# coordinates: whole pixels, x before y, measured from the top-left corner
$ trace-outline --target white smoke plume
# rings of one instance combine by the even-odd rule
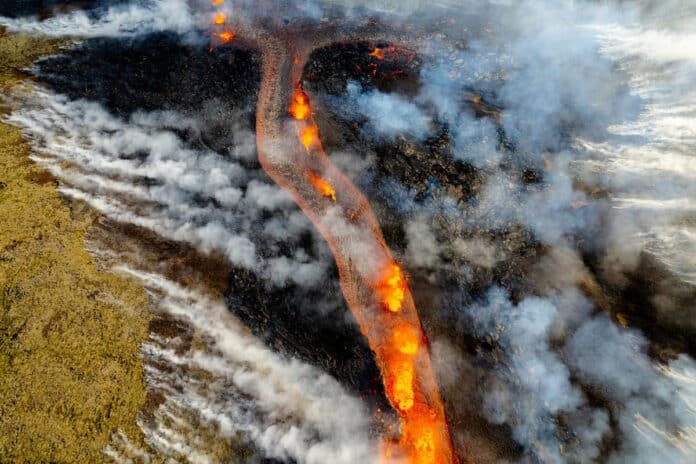
[[[358,114],[367,118],[369,127],[379,136],[411,135],[421,139],[430,132],[430,120],[415,104],[396,94],[388,94],[375,90],[362,92],[357,83],[348,83],[346,99],[341,99],[338,111],[344,112],[353,110]]]
[[[645,339],[638,331],[618,329],[606,316],[598,316],[587,321],[575,332],[569,341],[564,354],[575,374],[586,384],[611,401],[614,406],[614,413],[623,438],[620,448],[611,455],[610,462],[689,462],[696,454],[696,445],[694,433],[696,429],[696,413],[694,406],[696,364],[688,356],[680,356],[667,364],[656,366],[647,354],[647,344]]]
[[[5,25],[10,31],[32,33],[54,36],[81,37],[122,37],[133,36],[155,32],[170,31],[183,34],[190,33],[196,26],[198,21],[194,16],[194,11],[187,0],[146,0],[139,2],[117,3],[111,6],[102,8],[97,14],[92,14],[79,9],[67,14],[59,14],[43,20],[33,17],[5,18],[0,16],[0,25]]]
[[[216,462],[215,456],[208,455],[190,417],[198,417],[203,423],[214,427],[218,435],[230,439],[240,435],[260,450],[262,456],[308,464],[372,462],[375,446],[369,436],[369,418],[361,402],[346,392],[335,379],[302,362],[276,354],[251,335],[232,315],[224,303],[184,288],[160,275],[121,266],[114,269],[139,279],[151,293],[156,310],[187,325],[206,341],[205,349],[194,347],[184,351],[173,341],[152,334],[143,348],[148,387],[166,392],[166,399],[155,412],[157,420],[152,423],[141,420],[140,425],[145,434],[147,444],[158,451],[159,455],[175,459],[185,458],[194,462]],[[117,437],[106,453],[119,460],[137,453],[124,437]]]
[[[197,121],[172,112],[136,113],[127,120],[112,115],[98,103],[81,100],[76,102],[37,87],[25,103],[24,110],[11,115],[7,120],[24,128],[39,155],[33,158],[65,183],[61,190],[71,196],[85,201],[114,220],[150,229],[167,238],[190,243],[204,252],[219,251],[233,264],[256,271],[280,285],[292,280],[305,286],[317,285],[322,279],[330,256],[325,248],[317,246],[319,260],[299,251],[288,255],[274,251],[279,243],[294,243],[302,233],[313,231],[310,224],[295,207],[289,196],[269,181],[259,170],[245,168],[241,162],[249,159],[248,152],[254,144],[246,139],[253,136],[250,132],[241,130],[227,158],[211,151],[189,148],[175,132],[176,128],[200,131]],[[265,223],[260,219],[270,211],[275,219]],[[264,257],[256,247],[264,245]]]

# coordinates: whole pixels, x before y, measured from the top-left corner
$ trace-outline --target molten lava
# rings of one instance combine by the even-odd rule
[[[315,188],[318,193],[323,196],[329,198],[333,201],[336,201],[336,194],[334,189],[332,185],[311,171],[309,178],[310,182]]]
[[[409,421],[403,432],[402,441],[406,441],[412,445],[412,456],[417,456],[417,461],[411,461],[415,464],[445,464],[448,462],[442,455],[438,455],[438,450],[442,449],[444,444],[440,443],[442,435],[440,431],[441,424],[439,424],[435,415],[427,412],[421,414]]]
[[[413,386],[414,374],[414,368],[412,362],[405,360],[392,365],[394,372],[391,387],[387,389],[391,391],[391,395],[389,395],[394,398],[398,411],[405,412],[411,409],[414,404],[415,395]]]
[[[388,263],[375,275],[345,278],[354,273],[350,258],[331,230],[324,225],[314,202],[310,203],[287,184],[285,179],[280,178],[279,183],[289,189],[298,203],[317,226],[327,240],[336,258],[344,294],[372,348],[384,377],[385,390],[388,398],[400,417],[401,441],[383,446],[382,462],[417,464],[450,464],[454,459],[444,413],[430,365],[429,354],[402,268],[392,259],[366,202],[361,201],[360,193],[328,160],[320,142],[318,129],[314,121],[308,96],[299,83],[291,94],[287,109],[297,125],[299,142],[305,148],[306,156],[298,158],[298,163],[316,192],[334,202],[352,224],[373,235],[377,261],[384,260]],[[368,317],[366,308],[371,307],[358,290],[362,281],[370,289],[377,307],[385,309]],[[320,172],[329,173],[338,183],[331,184],[318,175],[313,166],[317,163],[325,167]],[[340,187],[341,201],[337,201],[336,187]],[[268,169],[272,176],[278,176],[274,169]],[[294,56],[293,64],[298,65],[297,60]]]
[[[318,128],[315,124],[311,124],[302,129],[300,134],[300,138],[303,145],[308,152],[311,146],[318,145],[319,137],[319,133]]]
[[[214,36],[218,38],[220,42],[224,44],[227,43],[231,42],[235,37],[235,33],[233,31],[229,30],[225,30],[225,31],[219,33],[215,33]]]
[[[213,24],[219,26],[224,25],[226,20],[226,17],[224,13],[220,12],[215,15],[215,16],[213,20]]]
[[[391,255],[367,199],[324,153],[308,96],[303,90],[301,80],[304,66],[313,47],[309,44],[287,43],[277,40],[265,45],[262,41],[263,69],[256,113],[256,129],[259,160],[266,173],[279,185],[287,191],[323,236],[335,257],[341,286],[345,299],[369,344],[382,375],[387,397],[398,415],[400,437],[398,441],[388,439],[383,443],[381,461],[390,464],[451,464],[456,462],[443,406],[431,364],[429,350],[404,273]],[[297,139],[289,146],[280,139],[288,133],[288,128],[296,129]],[[317,196],[331,201],[318,201]]]
[[[294,96],[289,109],[289,113],[297,120],[305,120],[309,118],[311,114],[311,109],[309,103],[309,99],[302,89],[301,85],[298,85],[295,91]]]
[[[368,55],[375,58],[380,61],[384,59],[385,55],[384,54],[384,50],[381,48],[376,48]]]
[[[400,312],[407,287],[401,269],[397,264],[393,263],[385,270],[377,288],[381,296],[381,300],[388,310],[392,312]]]
[[[400,353],[413,356],[417,354],[420,344],[419,335],[414,328],[407,324],[402,324],[394,327],[392,336],[391,343]]]
[[[214,6],[218,6],[223,4],[224,2],[224,0],[212,0],[212,5]]]

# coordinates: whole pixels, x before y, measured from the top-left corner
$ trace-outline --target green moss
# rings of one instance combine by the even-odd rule
[[[98,271],[84,244],[84,237],[97,215],[83,206],[61,198],[50,175],[28,160],[29,150],[16,128],[0,123],[0,332],[0,461],[5,462],[98,462],[102,460],[101,451],[114,431],[120,429],[132,438],[140,436],[134,419],[145,400],[145,388],[139,346],[147,334],[148,311],[146,293],[136,283],[110,273]],[[54,40],[4,34],[0,30],[0,90],[4,93],[24,78],[20,70],[40,56],[55,53],[60,43]]]

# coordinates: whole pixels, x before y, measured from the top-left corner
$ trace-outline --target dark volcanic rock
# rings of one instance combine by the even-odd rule
[[[225,297],[228,306],[254,333],[279,352],[291,355],[322,368],[361,395],[369,398],[382,408],[386,403],[380,373],[376,366],[374,357],[344,301],[339,287],[337,271],[335,266],[326,278],[326,284],[318,289],[309,289],[293,286],[282,288],[271,288],[252,272],[242,269],[233,270],[230,274],[229,285]],[[322,312],[317,311],[315,307],[322,307]]]
[[[235,121],[243,113],[251,120],[260,78],[259,57],[251,51],[225,47],[210,51],[207,43],[192,44],[173,34],[159,33],[128,39],[91,39],[61,55],[40,61],[37,66],[38,81],[74,99],[82,98],[100,102],[115,114],[126,117],[138,111],[173,110],[202,117],[203,137],[205,143],[216,150],[229,145]]]
[[[208,101],[219,101],[236,108],[244,108],[254,104],[260,77],[258,57],[250,51],[231,48],[218,48],[210,52],[206,42],[195,45],[184,42],[174,34],[159,33],[128,39],[90,39],[61,55],[38,62],[38,81],[74,99],[83,98],[100,102],[116,114],[127,115],[139,110],[172,110],[189,111],[199,109]]]
[[[338,44],[319,49],[313,52],[305,68],[304,79],[310,84],[309,88],[322,91],[332,95],[340,95],[346,88],[346,84],[350,81],[355,81],[367,88],[378,88],[384,91],[400,91],[406,93],[414,93],[418,87],[417,77],[421,62],[415,53],[405,49],[399,49],[389,50],[388,44],[359,42]],[[384,50],[384,56],[381,60],[371,55],[377,47]]]

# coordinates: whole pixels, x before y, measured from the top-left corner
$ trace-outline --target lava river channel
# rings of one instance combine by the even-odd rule
[[[437,384],[431,364],[428,344],[403,272],[390,253],[376,219],[364,195],[327,157],[322,147],[309,99],[301,84],[303,69],[312,51],[322,45],[321,41],[295,43],[288,35],[280,37],[238,24],[244,31],[234,35],[234,40],[262,49],[262,75],[256,112],[256,134],[259,162],[268,175],[289,194],[317,228],[327,242],[335,258],[344,297],[375,355],[383,380],[387,397],[399,416],[400,438],[385,440],[380,449],[380,464],[449,464],[457,462]],[[223,19],[212,21],[219,28],[227,27]]]
[[[289,193],[318,229],[330,246],[338,267],[341,287],[348,304],[377,359],[389,401],[398,413],[401,425],[401,437],[397,442],[384,442],[381,452],[381,462],[404,462],[416,464],[447,464],[455,461],[444,411],[430,361],[429,350],[411,294],[401,269],[391,256],[375,217],[365,197],[327,157],[322,147],[309,100],[301,85],[302,72],[310,52],[276,47],[264,53],[262,79],[256,116],[257,143],[260,163],[272,179]]]

